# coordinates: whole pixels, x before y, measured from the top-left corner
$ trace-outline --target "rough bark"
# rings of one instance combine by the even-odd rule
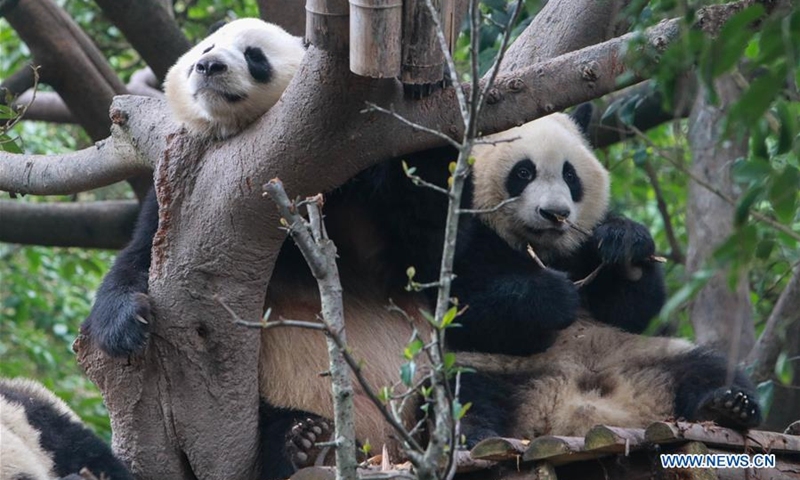
[[[620,12],[631,3],[630,0],[610,0],[606,1],[588,0],[575,0],[573,1],[549,1],[536,16],[531,23],[510,48],[507,54],[507,61],[502,71],[513,71],[535,63],[602,42],[621,35],[628,30],[628,23],[620,16]],[[547,31],[546,35],[540,34]]]
[[[711,104],[705,90],[701,89],[690,116],[688,139],[692,150],[693,162],[692,170],[694,174],[716,188],[730,198],[737,198],[740,194],[734,187],[731,176],[731,168],[734,161],[747,154],[747,140],[724,140],[721,131],[725,114],[729,105],[738,98],[739,92],[732,78],[726,75],[719,78],[715,83],[719,104]],[[717,273],[700,291],[692,302],[690,315],[697,341],[701,343],[714,344],[726,351],[731,359],[741,360],[750,352],[755,340],[751,305],[749,299],[749,286],[745,272],[741,276],[734,291],[728,287],[728,272],[726,268]],[[709,265],[715,249],[733,233],[734,206],[693,181],[689,187],[686,218],[688,238],[687,261],[687,273],[691,274]]]
[[[263,20],[280,25],[290,33],[297,36],[301,36],[305,34],[306,19],[304,6],[305,2],[294,0],[258,0],[260,16]]]
[[[104,13],[122,32],[130,43],[154,72],[160,83],[164,78],[168,70],[177,60],[184,53],[190,48],[191,44],[183,34],[174,19],[169,9],[165,7],[163,0],[95,0]]]
[[[5,78],[0,85],[0,104],[6,104],[7,95],[13,98],[32,88],[35,82],[35,77],[32,65],[25,65],[24,67]]]
[[[85,203],[35,203],[11,200],[0,200],[0,216],[3,220],[0,224],[0,242],[52,246],[74,246],[85,248],[119,249],[126,245],[130,238],[138,211],[138,203],[134,201],[108,201]]]

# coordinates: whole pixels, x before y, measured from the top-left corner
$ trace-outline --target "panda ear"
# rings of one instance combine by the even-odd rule
[[[206,34],[206,36],[208,36],[212,34],[228,23],[227,20],[223,19],[215,22],[210,26]]]
[[[584,136],[588,136],[588,128],[591,121],[594,109],[591,103],[587,102],[580,105],[571,112],[570,116]]]

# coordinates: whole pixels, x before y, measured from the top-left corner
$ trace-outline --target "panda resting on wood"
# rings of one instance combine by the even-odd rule
[[[663,282],[649,258],[653,253],[653,242],[645,228],[627,220],[605,217],[609,186],[607,172],[591,152],[576,123],[565,114],[555,114],[484,139],[474,150],[472,207],[484,211],[465,223],[456,255],[457,295],[465,311],[456,321],[465,326],[447,330],[447,336],[460,335],[454,349],[497,354],[458,352],[458,362],[478,372],[461,376],[461,402],[473,404],[462,423],[468,446],[488,436],[527,438],[542,435],[583,435],[596,424],[642,428],[655,421],[681,417],[691,421],[712,420],[726,427],[745,429],[759,425],[762,415],[750,380],[718,353],[684,340],[641,336],[617,329],[637,325],[657,312],[663,302]],[[530,244],[544,263],[573,272],[604,263],[598,275],[582,289],[597,287],[582,294],[587,307],[559,325],[525,324],[532,311],[548,307],[558,312],[577,307],[577,287],[571,297],[546,285],[562,278],[559,273],[536,263],[525,250]],[[625,276],[632,266],[642,271],[632,279]],[[498,209],[494,207],[512,196],[519,199]]]
[[[242,19],[226,24],[181,57],[166,77],[165,92],[174,119],[182,123],[189,135],[218,141],[234,135],[274,105],[298,68],[305,51],[300,38],[291,36],[280,28],[257,19]],[[427,303],[422,295],[404,291],[405,282],[388,281],[388,272],[395,266],[386,249],[390,239],[377,229],[355,197],[341,193],[325,200],[326,228],[338,247],[348,341],[356,356],[365,360],[364,374],[374,386],[393,385],[403,362],[402,351],[416,330],[424,333],[429,325],[418,312]],[[318,429],[317,421],[333,417],[330,380],[318,374],[329,369],[325,337],[319,332],[304,329],[283,328],[263,330],[260,364],[262,479],[287,478],[304,458],[300,446]],[[149,193],[143,205],[130,243],[119,255],[100,286],[90,315],[82,325],[82,333],[103,351],[117,358],[141,353],[147,347],[148,329],[155,321],[147,294],[152,242],[158,228],[158,204],[154,190]],[[316,282],[296,247],[288,239],[279,254],[266,295],[265,306],[272,309],[272,319],[289,318],[313,321],[321,310]],[[379,446],[385,443],[394,446],[389,427],[361,390],[356,387],[356,430],[358,439]],[[386,309],[390,299],[410,313],[414,326],[403,317]],[[411,405],[405,413],[410,429],[416,417]],[[297,437],[298,429],[307,439]]]
[[[76,478],[82,469],[86,468],[98,478],[105,478],[109,480],[134,480],[123,464],[112,453],[110,447],[94,434],[64,402],[38,382],[26,379],[0,379],[0,480],[50,480],[63,477]]]

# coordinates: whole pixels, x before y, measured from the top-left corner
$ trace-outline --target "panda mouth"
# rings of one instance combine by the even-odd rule
[[[226,102],[231,103],[237,103],[242,101],[248,98],[247,94],[241,93],[233,93],[229,91],[226,91],[208,87],[204,87],[197,91],[194,95],[195,98],[203,94],[219,97],[223,98]]]

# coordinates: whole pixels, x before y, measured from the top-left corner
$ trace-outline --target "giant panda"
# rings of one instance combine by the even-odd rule
[[[598,321],[640,334],[666,301],[663,274],[659,264],[653,261],[654,241],[645,227],[626,218],[609,213],[609,178],[607,172],[593,154],[583,134],[590,114],[588,103],[572,115],[554,114],[490,137],[472,151],[475,158],[470,191],[472,209],[486,212],[462,219],[458,238],[453,295],[471,305],[460,318],[461,328],[448,333],[447,343],[452,349],[519,355],[541,352],[552,342],[556,333],[571,324],[581,306],[586,308]],[[529,245],[547,267],[542,270],[529,260]],[[597,276],[576,291],[572,283],[583,279],[596,271]],[[516,200],[497,209],[498,205],[512,198]]]
[[[97,477],[112,480],[133,480],[132,476],[125,466],[112,453],[110,447],[94,434],[64,402],[41,384],[31,379],[0,379],[0,460],[0,480],[47,480],[79,474],[84,467]]]
[[[737,369],[728,378],[729,362],[715,351],[677,339],[646,337],[622,331],[613,325],[626,325],[633,314],[658,311],[663,300],[661,277],[652,264],[653,242],[644,227],[629,221],[607,217],[609,182],[607,172],[586,145],[578,125],[567,115],[555,114],[486,138],[473,150],[472,205],[480,213],[465,223],[456,254],[454,291],[468,319],[457,318],[464,327],[447,330],[448,341],[455,334],[466,338],[455,343],[459,363],[478,372],[462,375],[462,403],[473,402],[462,428],[469,444],[491,435],[525,438],[547,434],[574,436],[584,434],[594,425],[601,424],[641,428],[654,421],[680,417],[690,420],[710,420],[743,430],[760,423],[760,412],[753,386],[743,373]],[[556,295],[547,283],[564,277],[552,267],[572,272],[576,263],[583,264],[581,274],[605,261],[597,277],[581,288],[589,289],[583,308],[578,307],[577,321],[545,326],[539,317],[533,326],[523,324],[539,304],[560,311],[578,295],[577,286],[572,300]],[[545,265],[538,265],[526,252],[529,244]],[[519,200],[495,208],[511,196]],[[542,352],[542,333],[550,333]]]
[[[192,134],[208,138],[225,138],[237,133],[260,116],[275,104],[293,77],[305,53],[301,38],[293,36],[278,26],[255,18],[242,18],[223,25],[181,57],[167,73],[164,85],[165,93],[172,115]]]
[[[233,136],[274,105],[294,74],[304,53],[301,41],[273,25],[254,19],[240,19],[222,27],[180,58],[165,78],[165,93],[173,117],[183,124],[188,135],[218,141]],[[360,196],[347,193],[347,188],[325,201],[326,228],[337,245],[349,344],[357,357],[365,359],[364,374],[377,388],[393,384],[398,378],[403,349],[416,333],[425,332],[429,325],[420,315],[418,309],[428,304],[422,296],[404,291],[404,282],[389,282],[385,238],[368,215],[361,215]],[[329,367],[324,335],[306,329],[266,329],[262,335],[266,347],[260,349],[261,435],[263,455],[263,478],[287,478],[295,469],[298,449],[292,442],[291,431],[300,424],[309,432],[324,418],[333,418],[330,379],[319,374]],[[108,355],[122,357],[142,352],[147,342],[147,323],[154,321],[147,293],[152,241],[158,227],[158,203],[153,190],[144,201],[130,244],[120,252],[97,292],[91,312],[82,325],[82,333]],[[298,250],[289,239],[278,256],[266,296],[265,307],[271,308],[273,319],[285,318],[315,320],[320,310],[317,286]],[[378,447],[391,441],[387,424],[362,391],[356,386],[357,437]],[[411,324],[404,317],[386,310],[390,299],[410,313]],[[415,418],[413,408],[404,413],[410,427]]]

